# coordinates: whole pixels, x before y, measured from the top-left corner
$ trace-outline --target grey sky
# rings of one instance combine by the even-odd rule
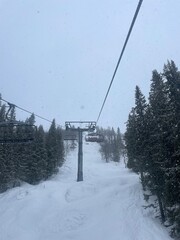
[[[29,0],[0,0],[0,88],[3,98],[17,105],[50,119],[56,118],[57,123],[64,125],[65,120],[96,120],[99,112],[125,39],[137,5],[139,0]],[[124,122],[127,120],[129,111],[134,104],[134,93],[135,85],[139,85],[144,95],[148,95],[152,70],[156,69],[162,71],[164,63],[172,59],[179,67],[180,57],[180,0],[144,0],[131,36],[99,122],[100,126],[119,126],[123,132],[125,128]],[[20,119],[25,119],[29,115],[17,110],[17,114]],[[37,123],[48,127],[49,124],[37,118]]]

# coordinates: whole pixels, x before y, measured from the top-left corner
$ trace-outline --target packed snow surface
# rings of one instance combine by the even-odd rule
[[[35,186],[26,184],[8,191],[0,195],[0,240],[170,240],[167,230],[159,224],[159,220],[153,217],[150,209],[146,210],[142,206],[147,204],[144,202],[142,190],[138,175],[134,174],[126,168],[123,163],[118,164],[112,163],[105,163],[101,158],[99,151],[99,145],[95,143],[84,144],[84,182],[76,182],[77,170],[77,150],[73,151],[67,156],[67,160],[58,174],[50,180]]]

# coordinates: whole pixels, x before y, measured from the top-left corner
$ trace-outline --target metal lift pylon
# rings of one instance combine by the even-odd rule
[[[93,132],[95,130],[96,126],[96,122],[94,121],[66,121],[65,123],[66,131],[70,130],[72,131],[76,131],[78,134],[78,164],[77,179],[78,183],[80,181],[83,181],[83,132],[87,131],[89,132]],[[76,127],[77,123],[78,125],[82,125],[85,124],[87,126],[83,127],[79,127],[81,126]]]

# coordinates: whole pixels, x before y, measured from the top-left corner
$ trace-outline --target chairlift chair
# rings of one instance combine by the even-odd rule
[[[6,114],[6,118],[4,121],[0,121],[0,142],[1,144],[16,143],[28,143],[33,141],[34,139],[34,135],[37,130],[37,127],[33,124],[29,124],[11,119],[9,115],[10,111],[10,110],[15,109],[15,105],[8,102],[9,108]]]
[[[78,140],[77,139],[77,135],[75,134],[71,134],[67,133],[69,134],[65,133],[67,134],[63,134],[63,140],[72,141]]]
[[[85,137],[85,141],[88,142],[103,142],[104,140],[104,136],[102,134],[96,133],[88,133]]]
[[[29,143],[33,141],[34,139],[34,135],[37,130],[36,126],[32,124],[27,124],[22,122],[14,121],[7,121],[5,122],[0,122],[0,143]]]

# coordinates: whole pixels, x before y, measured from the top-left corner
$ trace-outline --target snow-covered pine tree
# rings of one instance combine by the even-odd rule
[[[54,119],[47,134],[46,135],[46,145],[48,161],[47,164],[47,172],[49,176],[50,176],[58,171],[58,168],[63,164],[64,158],[64,148],[62,136],[61,130],[60,128],[56,128],[56,124]]]
[[[27,144],[18,144],[19,160],[19,176],[20,180],[27,182],[31,184],[37,183],[35,181],[35,177],[37,169],[37,165],[36,152],[35,142],[34,141]],[[27,128],[26,126],[22,128],[21,126],[19,129],[19,134],[20,138],[26,138],[27,136]],[[25,123],[29,125],[34,125],[35,123],[35,117],[33,113],[29,118],[26,119]],[[35,132],[34,134],[34,128],[30,126],[28,126],[28,132],[31,131],[34,136]]]
[[[162,75],[155,70],[154,70],[152,74],[151,86],[149,96],[149,107],[147,113],[147,119],[148,123],[149,135],[147,147],[147,157],[148,159],[146,167],[146,181],[147,185],[151,192],[157,196],[158,202],[159,207],[162,221],[165,221],[164,195],[165,179],[165,168],[166,150],[165,143],[167,139],[168,117],[168,111],[169,113],[167,102],[167,95],[165,89],[165,85],[163,81]]]
[[[146,164],[146,152],[145,152],[147,141],[147,124],[145,116],[147,108],[147,105],[145,97],[138,86],[136,86],[135,93],[135,106],[134,110],[135,112],[136,132],[136,153],[137,151],[136,160],[138,165],[142,183],[142,184],[144,188],[144,175]]]
[[[111,161],[119,162],[120,161],[120,157],[124,148],[124,145],[122,141],[122,136],[118,127],[117,132],[112,128],[108,127],[109,128],[105,129],[102,128],[97,131],[102,134],[104,137],[104,141],[100,143],[101,148],[100,149],[100,153],[101,151],[102,158],[106,160],[106,162]]]
[[[116,162],[119,162],[120,160],[120,158],[122,154],[124,147],[122,140],[122,136],[121,135],[120,130],[118,127],[117,132],[113,131],[114,137],[113,136],[112,147],[112,160]]]
[[[136,146],[137,139],[136,122],[135,111],[133,107],[129,115],[128,120],[126,124],[126,131],[124,136],[125,142],[125,146],[127,153],[128,160],[127,163],[127,167],[133,170],[133,171],[138,173],[139,171],[139,167],[137,159],[137,154],[138,154]]]
[[[9,144],[4,144],[3,141],[0,145],[0,183],[1,187],[0,191],[3,191],[7,189],[12,187],[14,185],[15,177],[15,169],[14,154],[14,150],[13,146]],[[9,125],[5,126],[4,123],[1,127],[0,125],[0,139],[2,140],[6,139],[6,140],[11,138],[15,135],[13,126]],[[4,122],[3,123],[7,122],[7,119],[6,114],[7,114],[5,105],[0,104],[0,122]],[[9,120],[15,120],[15,110],[13,109],[11,109],[8,115]]]
[[[37,170],[38,168],[37,180],[43,180],[47,178],[47,154],[45,138],[45,132],[42,125],[41,124],[38,128],[36,133],[35,136],[36,153],[37,157]]]
[[[166,176],[166,204],[168,208],[168,214],[172,222],[176,222],[177,225],[176,230],[180,236],[180,215],[179,217],[180,209],[180,201],[179,203],[180,195],[180,73],[178,69],[173,61],[168,61],[164,66],[163,75],[165,79],[166,88],[168,96],[168,105],[170,110],[168,117],[168,128],[169,132],[166,147],[167,151],[167,155]]]
[[[9,140],[16,139],[26,139],[34,136],[34,141],[26,143],[27,142],[21,143],[23,142],[17,143],[15,142],[7,144],[3,143],[0,143],[0,192],[2,192],[9,188],[19,185],[21,181],[27,182],[31,184],[36,184],[40,181],[46,179],[58,171],[58,167],[62,166],[64,159],[64,147],[62,137],[62,131],[60,128],[56,128],[55,121],[54,119],[48,132],[44,131],[42,126],[39,126],[36,131],[34,127],[35,121],[35,117],[33,113],[24,123],[28,125],[23,125],[16,126],[8,123],[6,127],[0,127],[0,137],[3,142],[6,136]],[[0,102],[0,122],[3,122],[11,120],[16,120],[14,108],[11,109],[8,114],[8,120],[6,115],[7,115],[6,107]]]
[[[60,167],[63,165],[64,161],[64,156],[65,152],[64,147],[63,138],[62,129],[59,127],[57,127],[56,130],[57,146],[57,166]]]
[[[136,105],[130,114],[127,123],[127,129],[125,135],[126,146],[128,159],[128,166],[137,172],[143,170],[144,186],[157,196],[162,221],[166,221],[173,226],[172,231],[172,236],[180,237],[180,167],[180,87],[180,72],[173,61],[169,61],[164,67],[163,75],[159,73],[155,70],[153,71],[151,87],[149,95],[149,104],[147,105],[137,87],[136,90]]]

